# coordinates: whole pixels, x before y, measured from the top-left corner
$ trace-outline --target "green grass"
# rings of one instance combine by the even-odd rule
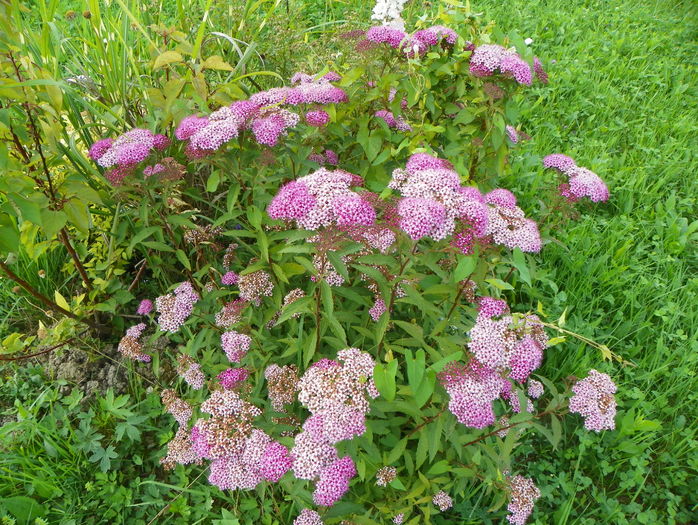
[[[521,157],[512,159],[513,172],[509,184],[526,196],[531,209],[541,185],[553,179],[540,168],[537,158],[553,152],[567,153],[608,181],[613,197],[608,205],[598,206],[556,233],[558,242],[547,244],[540,259],[540,275],[549,277],[560,289],[550,288],[542,299],[554,315],[569,307],[567,327],[599,341],[639,366],[635,368],[599,364],[599,354],[587,347],[568,343],[549,353],[543,374],[582,374],[592,366],[608,372],[619,382],[619,432],[598,437],[580,433],[581,450],[552,452],[549,471],[561,484],[553,490],[548,488],[539,504],[538,522],[552,522],[543,512],[555,511],[554,523],[690,523],[698,519],[692,487],[698,485],[698,462],[695,455],[697,419],[696,400],[698,269],[696,246],[698,180],[695,140],[698,112],[689,99],[695,97],[698,12],[691,2],[514,1],[504,3],[485,1],[474,5],[488,19],[496,20],[505,34],[515,32],[534,40],[532,47],[545,63],[551,78],[549,86],[537,89],[538,100],[522,116],[521,125],[534,139],[523,147]]]

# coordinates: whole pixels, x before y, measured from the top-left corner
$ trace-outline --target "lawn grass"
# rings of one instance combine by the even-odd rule
[[[564,226],[542,252],[540,273],[559,285],[543,300],[554,315],[569,307],[567,327],[593,338],[637,364],[637,368],[602,365],[619,383],[620,408],[616,435],[581,436],[579,455],[566,450],[549,459],[560,482],[539,504],[557,510],[553,523],[644,523],[697,522],[693,488],[698,484],[695,450],[697,421],[696,402],[698,271],[696,244],[698,182],[695,140],[698,112],[690,94],[696,85],[698,12],[694,3],[662,1],[643,2],[559,1],[535,2],[516,0],[507,2],[478,1],[473,7],[498,24],[505,34],[517,33],[533,39],[532,47],[543,60],[550,74],[550,85],[537,90],[538,99],[521,116],[522,129],[534,137],[521,151],[541,156],[556,152],[566,153],[604,178],[611,188],[612,200]],[[587,347],[568,343],[549,353],[543,374],[583,374],[589,367],[599,367],[599,355]],[[524,162],[524,156],[513,157],[511,184],[532,204],[541,186],[552,177],[536,165]],[[551,521],[538,513],[540,523]]]

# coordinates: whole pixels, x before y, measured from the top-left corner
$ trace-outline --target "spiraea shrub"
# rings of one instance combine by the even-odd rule
[[[498,39],[467,10],[445,11],[435,23],[409,28],[387,15],[401,2],[379,2],[375,14],[384,24],[337,35],[342,58],[322,71],[300,71],[281,84],[249,92],[191,82],[185,58],[190,45],[182,36],[159,51],[168,74],[162,109],[131,127],[108,132],[88,145],[90,183],[61,181],[55,193],[48,167],[16,173],[0,182],[9,204],[2,208],[3,249],[9,252],[31,222],[70,245],[67,226],[81,209],[71,195],[90,196],[80,204],[100,211],[104,197],[121,218],[109,232],[118,273],[96,264],[85,269],[85,282],[97,277],[97,288],[81,307],[113,314],[121,354],[160,379],[163,410],[172,415],[171,439],[163,448],[162,469],[205,469],[207,482],[221,490],[275,498],[270,523],[452,523],[460,518],[459,502],[478,492],[482,507],[520,525],[533,513],[545,482],[526,475],[541,438],[563,447],[561,417],[574,418],[594,433],[614,429],[616,385],[607,373],[580,369],[579,377],[555,383],[540,373],[548,351],[564,351],[564,318],[554,322],[523,291],[532,285],[531,272],[563,220],[611,197],[601,178],[565,155],[547,152],[542,167],[557,170],[562,178],[551,190],[545,218],[499,183],[509,168],[509,151],[536,131],[518,129],[515,120],[533,82],[549,82],[542,62],[522,43]],[[17,180],[36,191],[33,202],[45,209],[36,216],[17,190]],[[10,61],[4,73],[17,76],[26,65]],[[588,341],[610,360],[622,361],[604,346]],[[31,122],[23,133],[30,137],[43,131]],[[255,519],[254,506],[242,505],[242,515]],[[27,100],[24,112],[36,113]]]

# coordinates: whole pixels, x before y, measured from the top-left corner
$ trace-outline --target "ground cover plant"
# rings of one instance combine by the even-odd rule
[[[662,123],[644,120],[662,89],[680,95],[695,74],[681,59],[690,56],[692,25],[655,19],[663,4],[613,11],[579,7],[569,24],[552,25],[567,6],[436,6],[418,20],[414,1],[405,5],[403,24],[379,1],[371,29],[371,6],[269,2],[224,12],[207,3],[152,6],[116,2],[103,11],[97,3],[59,13],[54,5],[39,4],[38,15],[11,4],[3,44],[3,293],[24,298],[4,314],[3,358],[15,364],[5,369],[1,511],[19,522],[133,522],[308,523],[593,522],[690,523],[695,517],[690,488],[695,478],[694,446],[695,286],[695,179],[678,176],[696,166],[688,146],[695,125],[679,104],[662,106]],[[71,389],[74,375],[51,382],[40,359],[63,352],[65,340],[127,373],[105,392]],[[633,37],[611,38],[595,48],[577,35],[624,32],[629,19],[641,30],[667,24],[648,46]],[[270,52],[282,37],[299,38],[312,52],[305,61]],[[81,61],[73,51],[78,42],[96,61]],[[648,52],[660,57],[654,70],[645,68]],[[671,56],[660,51],[674,40],[682,43]],[[673,16],[690,18],[690,6],[679,6]],[[117,32],[112,46],[98,32]],[[605,112],[589,101],[608,101]],[[609,73],[624,64],[622,79]]]

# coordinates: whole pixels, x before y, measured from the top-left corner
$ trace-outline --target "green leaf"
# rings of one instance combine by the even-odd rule
[[[261,211],[256,206],[252,206],[247,209],[247,217],[251,225],[257,230],[261,229],[261,225],[263,217]]]
[[[445,367],[449,363],[461,359],[463,355],[463,351],[459,351],[454,353],[447,356],[431,365],[429,369],[437,373],[441,372]]]
[[[395,377],[397,370],[398,364],[397,360],[393,360],[386,365],[381,364],[377,364],[374,369],[374,382],[376,383],[376,387],[384,398],[388,401],[392,401],[395,399],[396,391],[396,386]]]
[[[67,180],[63,185],[63,190],[67,193],[73,194],[80,200],[86,203],[102,204],[102,200],[99,194],[91,187],[83,182],[76,180]]]
[[[157,241],[146,241],[141,244],[147,247],[151,248],[158,251],[169,252],[174,252],[175,250],[168,245],[163,242]]]
[[[334,268],[345,280],[349,281],[349,277],[348,270],[346,265],[337,252],[333,251],[328,251],[326,254],[329,260]]]
[[[477,258],[473,256],[458,256],[459,261],[454,271],[453,277],[456,284],[468,278],[472,274],[476,267],[477,263]]]
[[[127,253],[131,253],[133,249],[136,245],[144,240],[150,236],[154,233],[162,229],[158,226],[150,226],[138,231],[131,240],[127,249]]]
[[[263,261],[269,263],[269,242],[268,238],[266,234],[263,230],[259,230],[256,236],[261,256]]]
[[[216,55],[207,58],[201,65],[202,69],[209,69],[227,71],[233,71],[234,69],[230,64],[223,60],[222,56]]]
[[[312,313],[311,307],[314,297],[306,296],[294,301],[284,308],[276,323],[278,325],[291,318],[294,314],[301,313]]]
[[[18,230],[13,219],[8,215],[4,214],[0,214],[0,251],[6,253],[13,252],[17,252],[19,248],[19,243],[20,239]]]
[[[91,225],[91,219],[89,210],[86,204],[78,199],[72,198],[64,206],[63,210],[69,222],[77,228],[82,234],[87,234]]]
[[[324,280],[320,280],[320,288],[321,296],[324,312],[332,316],[334,312],[334,302],[330,285]]]
[[[429,448],[429,438],[426,432],[420,432],[419,439],[417,447],[416,456],[416,468],[418,468],[425,462]]]
[[[40,518],[46,515],[46,508],[40,504],[35,500],[29,497],[23,496],[13,496],[15,497],[4,498],[0,499],[0,505],[7,509],[20,523],[29,523],[37,518]]]
[[[217,169],[208,177],[206,185],[206,191],[211,193],[216,191],[220,182],[220,173]]]
[[[16,206],[19,210],[23,220],[41,226],[42,224],[41,207],[39,203],[28,199],[16,193],[8,193],[7,196]]]
[[[514,265],[518,271],[522,280],[531,287],[531,278],[529,268],[528,268],[524,254],[518,246],[513,252],[513,261]]]
[[[191,270],[191,264],[188,258],[182,249],[177,249],[175,254],[177,258],[182,265],[189,270]]]
[[[381,150],[382,145],[384,141],[383,138],[377,135],[369,136],[366,148],[366,153],[369,161],[373,161]]]
[[[421,408],[428,400],[431,396],[433,394],[436,382],[436,376],[435,372],[430,370],[420,383],[417,389],[413,391],[416,404]]]
[[[433,461],[437,454],[441,445],[441,436],[445,420],[442,413],[433,423],[431,423],[428,427],[426,434],[428,434],[429,450],[430,461]]]
[[[70,311],[70,306],[69,304],[61,293],[57,290],[55,290],[54,293],[54,299],[57,305],[64,309],[68,311]]]
[[[416,353],[414,358],[410,350],[406,351],[405,356],[406,366],[407,368],[408,382],[413,391],[415,393],[421,383],[425,370],[425,353],[423,349],[419,349]]]
[[[304,365],[306,368],[314,356],[316,349],[317,335],[317,331],[320,327],[315,327],[308,335],[306,341],[306,345],[303,352],[303,357]]]
[[[462,109],[453,121],[456,124],[468,124],[474,120],[475,116],[470,110],[466,109]]]
[[[433,465],[431,467],[426,473],[433,476],[447,472],[451,469],[449,462],[445,460],[441,460]]]
[[[407,443],[407,436],[406,438],[401,439],[390,452],[386,460],[386,464],[391,464],[395,462],[402,456],[405,451]]]
[[[166,51],[158,56],[155,60],[153,65],[153,69],[157,69],[173,63],[182,62],[183,58],[181,54],[175,51]]]
[[[500,290],[514,290],[514,287],[510,284],[506,282],[499,279],[494,278],[488,279],[484,281],[494,286]]]

